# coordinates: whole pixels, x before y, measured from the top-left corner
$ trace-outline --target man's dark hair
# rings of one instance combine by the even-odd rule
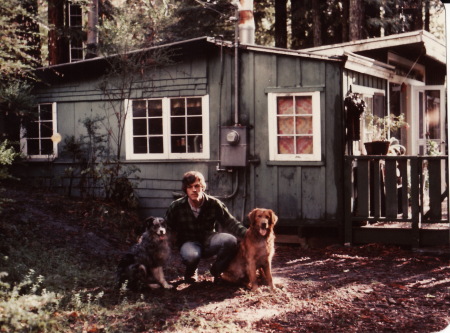
[[[202,186],[203,190],[207,189],[206,188],[206,183],[203,174],[197,171],[189,171],[184,174],[182,181],[182,189],[186,194],[186,190],[188,186],[192,184],[198,180]]]

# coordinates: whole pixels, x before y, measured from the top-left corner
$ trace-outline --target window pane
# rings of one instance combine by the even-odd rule
[[[186,133],[185,122],[185,118],[183,117],[178,117],[174,118],[171,118],[171,134],[184,134]]]
[[[185,100],[184,98],[182,99],[172,99],[171,102],[171,115],[175,116],[176,115],[185,115]]]
[[[148,132],[150,134],[156,135],[154,134],[163,134],[163,129],[162,118],[151,118],[149,120],[148,118],[148,123],[149,127]]]
[[[72,60],[79,60],[83,59],[83,50],[79,49],[71,49],[71,56]]]
[[[289,97],[278,97],[277,100],[277,114],[281,115],[282,114],[293,114],[293,98],[288,96]]]
[[[441,121],[440,116],[440,105],[441,101],[440,96],[440,91],[429,90],[425,92],[426,96],[426,117],[429,139],[441,139],[440,126]]]
[[[50,104],[42,104],[44,105],[40,105],[40,112],[39,117],[41,121],[44,120],[52,120],[52,105]]]
[[[312,154],[313,152],[313,141],[312,137],[308,136],[304,137],[297,137],[297,154]]]
[[[41,141],[41,150],[42,150],[41,154],[44,155],[49,155],[53,154],[53,141],[52,143],[51,139],[44,139],[42,140]]]
[[[133,113],[133,117],[146,117],[146,101],[133,101],[132,106]]]
[[[150,137],[149,140],[150,153],[163,153],[163,138],[161,137]]]
[[[162,101],[160,100],[150,100],[152,101],[148,101],[148,109],[149,117],[161,117],[162,115]]]
[[[30,155],[39,155],[39,140],[37,139],[27,139],[27,154]]]
[[[174,153],[186,153],[186,140],[185,136],[173,136],[171,139],[171,152]]]
[[[296,108],[295,113],[298,114],[312,114],[312,97],[310,96],[297,96],[296,99]]]
[[[190,98],[192,99],[188,99],[187,112],[188,115],[201,115],[202,113],[201,102],[201,98]]]
[[[188,139],[188,152],[191,153],[199,153],[203,151],[202,144],[202,137],[201,135],[198,135],[194,136],[189,136]]]
[[[133,135],[146,135],[147,133],[146,119],[133,119]]]
[[[26,136],[29,138],[38,138],[39,136],[39,123],[37,122],[30,122],[27,127]]]
[[[313,126],[312,117],[296,117],[296,134],[312,134],[313,132]]]
[[[134,153],[137,154],[143,154],[147,153],[147,138],[145,137],[135,137],[133,140]]]
[[[189,117],[187,120],[188,125],[188,129],[187,133],[190,134],[201,134],[202,132],[202,118],[200,117]]]
[[[278,134],[294,134],[294,117],[278,117]]]
[[[53,134],[52,123],[50,122],[42,122],[44,123],[40,123],[41,129],[40,137],[43,138],[48,138],[52,136]]]
[[[281,154],[294,154],[295,152],[294,142],[294,138],[292,137],[279,137],[278,140],[278,153]]]

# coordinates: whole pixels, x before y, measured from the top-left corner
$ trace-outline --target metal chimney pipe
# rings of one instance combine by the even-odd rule
[[[238,8],[239,14],[239,39],[240,43],[245,44],[255,44],[255,24],[253,11],[253,7],[254,3],[253,0],[239,0]]]

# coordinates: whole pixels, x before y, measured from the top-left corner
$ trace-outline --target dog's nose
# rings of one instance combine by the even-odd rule
[[[268,225],[267,222],[263,222],[261,225],[262,228],[265,229],[266,229]]]

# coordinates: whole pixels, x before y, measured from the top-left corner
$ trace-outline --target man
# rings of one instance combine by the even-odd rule
[[[237,238],[242,238],[246,232],[246,228],[230,214],[226,206],[219,200],[205,193],[206,183],[203,175],[199,172],[189,171],[182,178],[182,188],[186,195],[172,203],[167,210],[166,219],[170,230],[175,233],[177,244],[180,248],[180,254],[186,267],[184,278],[187,283],[192,283],[196,281],[196,272],[200,259],[217,255],[217,258],[209,270],[216,280],[230,262],[237,250]],[[217,232],[218,225],[229,233]]]

